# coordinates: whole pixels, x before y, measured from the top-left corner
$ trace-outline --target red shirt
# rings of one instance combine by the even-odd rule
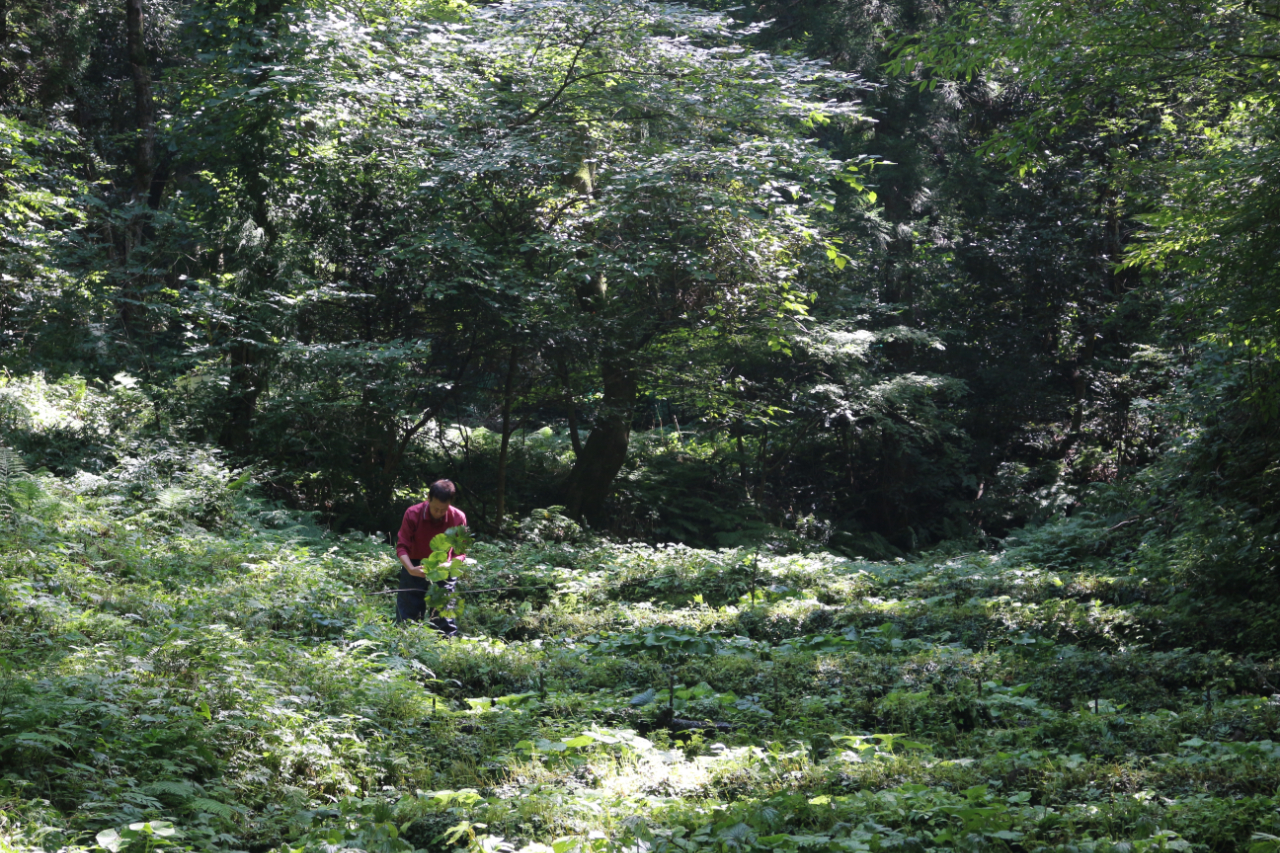
[[[428,503],[424,502],[412,506],[405,512],[397,539],[396,556],[408,555],[412,560],[424,560],[431,554],[430,542],[437,535],[443,533],[449,528],[467,524],[466,516],[462,511],[452,506],[447,509],[443,519],[437,521],[431,518]]]

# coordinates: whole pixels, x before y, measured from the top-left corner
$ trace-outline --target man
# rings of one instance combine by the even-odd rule
[[[431,554],[430,542],[436,536],[453,527],[466,525],[467,521],[464,513],[452,505],[456,495],[456,487],[450,480],[442,479],[431,484],[428,491],[428,500],[410,507],[405,513],[398,535],[396,553],[402,565],[396,604],[396,623],[423,619],[426,612],[426,591],[432,588],[433,583],[425,579],[425,572],[420,567],[421,562]],[[448,637],[456,636],[459,630],[452,618],[438,616],[433,608],[430,620],[431,625]],[[448,592],[453,592],[456,578],[439,583]],[[454,558],[465,556],[455,553]]]

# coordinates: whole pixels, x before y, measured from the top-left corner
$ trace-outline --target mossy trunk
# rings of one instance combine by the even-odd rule
[[[577,458],[570,480],[566,502],[567,512],[576,520],[585,520],[594,527],[601,528],[609,521],[605,507],[615,479],[626,460],[632,419],[638,396],[638,386],[630,364],[607,360],[602,366],[603,394],[602,405],[588,438]]]

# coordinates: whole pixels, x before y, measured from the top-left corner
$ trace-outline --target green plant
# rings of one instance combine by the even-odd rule
[[[470,571],[470,560],[461,558],[473,548],[475,540],[467,527],[451,527],[430,541],[431,554],[421,562],[425,578],[429,581],[435,582],[428,595],[428,607],[447,617],[460,615],[466,607],[465,597],[448,592],[441,583],[453,579],[465,580]]]
[[[144,821],[132,823],[120,829],[109,829],[99,832],[96,836],[97,844],[113,853],[128,849],[132,853],[148,853],[152,850],[173,845],[181,840],[183,834],[169,821]]]
[[[24,509],[29,509],[31,503],[38,491],[38,487],[27,478],[27,467],[21,455],[0,440],[0,522],[10,527],[16,526],[19,522],[20,514]]]

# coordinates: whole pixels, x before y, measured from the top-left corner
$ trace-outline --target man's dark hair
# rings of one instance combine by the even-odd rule
[[[428,491],[428,498],[434,498],[445,503],[452,503],[456,496],[457,490],[455,484],[451,481],[447,479],[440,479],[431,484]]]

